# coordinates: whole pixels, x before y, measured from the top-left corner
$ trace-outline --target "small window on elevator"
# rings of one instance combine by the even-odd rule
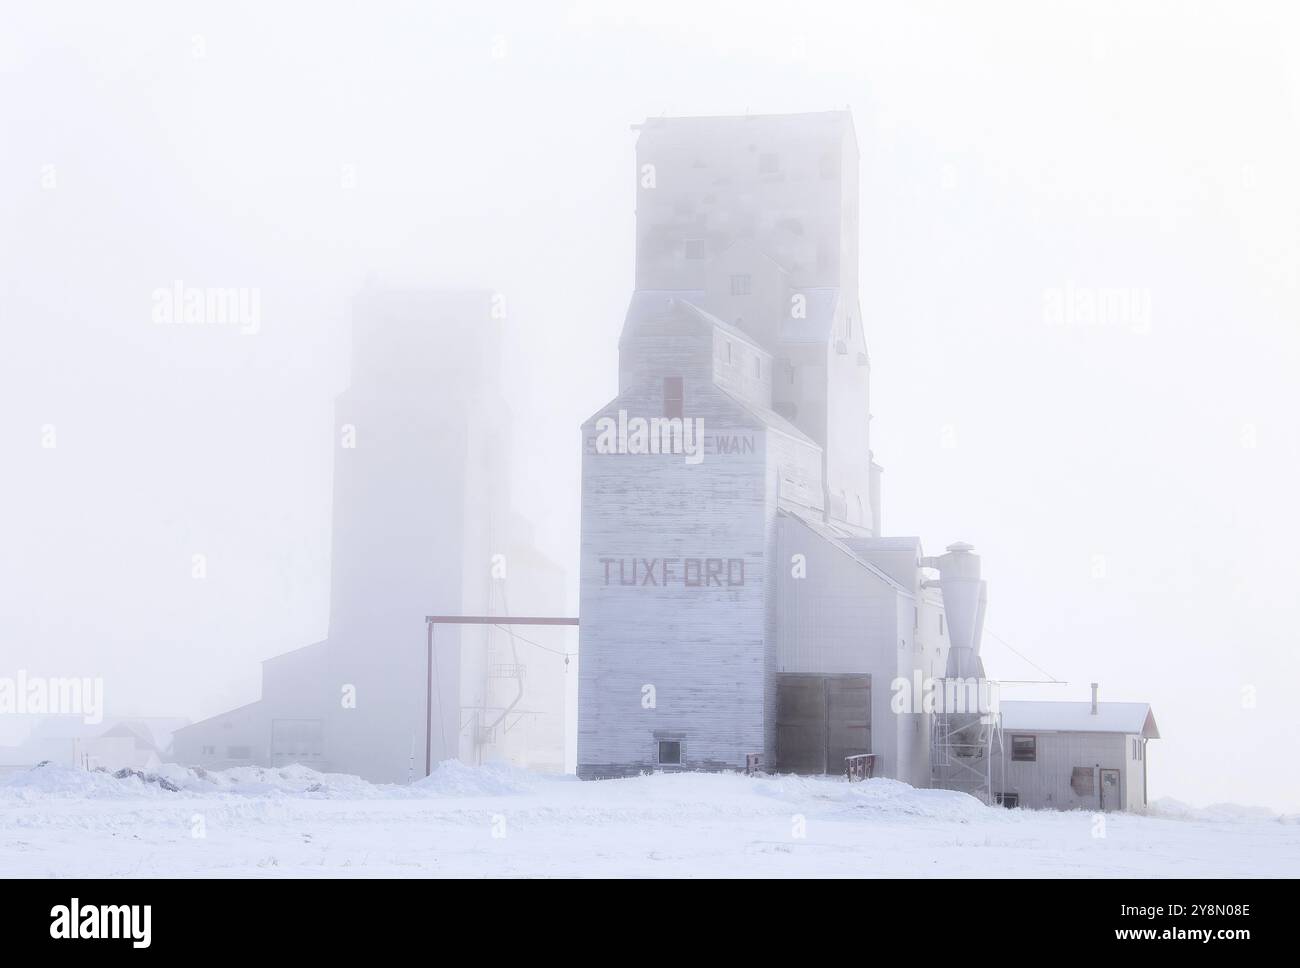
[[[664,408],[664,416],[668,418],[681,418],[683,414],[683,377],[665,377],[663,386]]]

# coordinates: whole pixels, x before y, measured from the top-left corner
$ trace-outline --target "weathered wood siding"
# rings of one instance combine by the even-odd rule
[[[622,410],[648,416],[662,414],[662,392],[655,383],[638,383],[584,426],[578,763],[580,777],[619,776],[657,767],[657,738],[681,739],[684,768],[743,768],[746,753],[765,751],[764,705],[767,671],[766,595],[767,533],[766,435],[761,424],[709,381],[685,379],[684,414],[705,421],[706,457],[693,466],[680,455],[596,453],[596,419]]]

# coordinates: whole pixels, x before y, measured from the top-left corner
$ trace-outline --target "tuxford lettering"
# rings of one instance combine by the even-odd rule
[[[688,587],[738,587],[745,585],[745,562],[743,558],[708,558],[686,557],[642,558],[602,557],[597,560],[603,567],[604,585],[667,587],[673,585]]]
[[[704,458],[703,436],[704,436],[703,418],[629,417],[626,410],[619,410],[617,419],[610,417],[599,418],[596,423],[598,433],[595,443],[596,452],[600,454],[667,454],[684,455],[686,464],[699,464]]]
[[[151,905],[82,905],[77,897],[73,897],[69,905],[57,905],[50,910],[51,919],[50,938],[71,940],[84,939],[130,939],[134,948],[149,948],[151,941]]]

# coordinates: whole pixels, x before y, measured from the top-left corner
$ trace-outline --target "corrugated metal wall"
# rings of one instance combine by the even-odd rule
[[[1020,807],[1036,809],[1079,809],[1096,811],[1101,809],[1096,768],[1121,770],[1121,802],[1130,802],[1134,779],[1128,763],[1129,738],[1119,734],[1055,732],[1007,731],[1004,736],[1005,751],[1005,774],[1000,760],[994,760],[994,793],[1017,793]],[[1013,761],[1013,736],[1035,736],[1035,760],[1030,762]],[[1087,788],[1078,791],[1071,785],[1074,768],[1090,768],[1094,775]]]

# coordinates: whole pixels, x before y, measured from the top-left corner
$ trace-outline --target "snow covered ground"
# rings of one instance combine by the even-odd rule
[[[916,789],[887,779],[850,784],[842,779],[680,774],[591,783],[497,767],[471,768],[452,761],[412,786],[385,786],[297,767],[275,770],[249,768],[207,774],[169,766],[149,780],[47,766],[16,774],[0,782],[0,874],[10,876],[692,876],[1022,876],[1219,877],[1300,875],[1300,819],[1232,805],[1197,810],[1171,800],[1156,803],[1150,816],[1108,815],[1101,830],[1093,814],[992,809],[961,793]]]

